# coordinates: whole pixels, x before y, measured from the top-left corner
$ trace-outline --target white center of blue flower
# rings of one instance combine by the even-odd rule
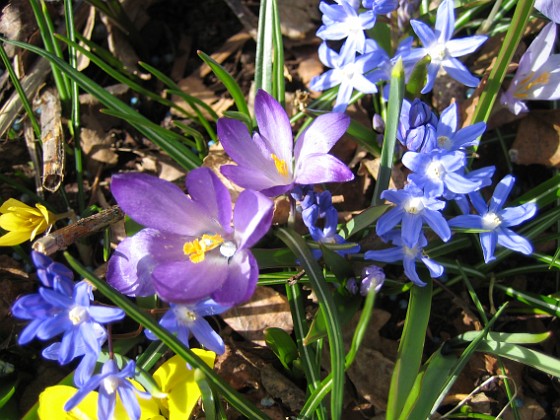
[[[450,150],[452,146],[452,142],[450,138],[446,136],[439,136],[437,139],[438,146],[442,149]]]
[[[119,378],[114,375],[111,375],[104,379],[103,378],[102,385],[101,385],[105,390],[107,394],[111,395],[115,393],[119,385]]]
[[[417,247],[410,248],[405,245],[402,246],[404,247],[402,247],[404,255],[408,257],[415,258],[417,257],[418,252],[416,248]]]
[[[348,16],[350,17],[346,17],[345,22],[348,33],[349,32],[359,33],[359,32],[363,31],[362,24],[359,17],[357,16]]]
[[[403,207],[406,212],[412,214],[417,214],[422,211],[424,207],[423,204],[422,199],[419,197],[412,197],[404,202]]]
[[[482,225],[483,229],[488,230],[494,230],[501,225],[502,221],[499,216],[495,213],[489,212],[482,217]]]
[[[356,71],[356,67],[355,63],[350,63],[346,65],[342,68],[343,74],[346,79],[352,79]]]
[[[176,305],[173,309],[177,320],[182,324],[189,325],[193,323],[198,318],[197,314],[193,311],[186,305]]]
[[[89,315],[87,308],[86,308],[82,306],[76,305],[69,311],[68,316],[73,325],[78,325],[87,320]]]
[[[226,241],[220,246],[219,250],[222,255],[227,258],[231,258],[235,253],[237,251],[237,247],[235,243],[231,241]]]
[[[442,165],[437,161],[433,161],[427,166],[426,170],[426,174],[431,180],[436,181],[440,181],[444,173],[444,169]]]
[[[446,46],[445,44],[439,44],[439,43],[429,48],[428,53],[430,55],[432,63],[433,62],[439,62],[443,60],[447,55],[447,51]]]

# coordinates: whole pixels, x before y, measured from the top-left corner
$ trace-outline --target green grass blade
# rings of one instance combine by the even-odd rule
[[[383,215],[390,207],[389,205],[379,205],[377,206],[370,207],[354,217],[343,226],[339,232],[340,235],[345,239],[347,239],[353,235],[367,228],[370,228],[376,220]]]
[[[274,48],[273,75],[272,85],[273,91],[273,95],[280,104],[285,108],[285,92],[284,69],[284,51],[278,7],[277,0],[268,0],[271,2],[273,23],[272,21],[272,32]]]
[[[255,91],[262,89],[273,95],[272,79],[273,63],[273,14],[272,0],[262,0],[260,4],[258,33],[257,36],[257,44],[255,64]]]
[[[517,290],[511,287],[505,286],[501,284],[494,284],[495,288],[503,291],[507,295],[522,303],[545,312],[553,316],[560,317],[560,300],[545,296]]]
[[[321,269],[305,242],[300,235],[290,229],[282,228],[277,231],[278,238],[284,242],[292,251],[296,255],[309,277],[313,289],[317,296],[320,306],[325,314],[328,339],[329,339],[331,362],[331,369],[333,377],[333,386],[331,396],[331,414],[332,418],[337,419],[341,417],[344,392],[344,350],[340,323],[334,308],[334,302],[328,285],[324,280]]]
[[[188,170],[198,167],[202,164],[201,159],[192,152],[189,148],[177,141],[170,139],[169,135],[177,134],[166,130],[168,136],[162,136],[161,126],[156,130],[153,123],[131,108],[126,104],[112,95],[96,83],[76,70],[63,61],[44,50],[25,43],[14,41],[7,41],[1,38],[2,40],[28,50],[47,59],[62,70],[71,78],[77,82],[82,89],[96,97],[102,104],[111,110],[122,113],[132,120],[141,119],[142,124],[137,123],[133,124],[137,130],[148,138],[155,144],[168,153],[170,157],[176,161],[179,165]]]
[[[380,197],[381,193],[388,187],[391,176],[396,141],[396,136],[401,107],[404,93],[404,67],[401,59],[399,59],[393,68],[391,74],[390,89],[387,118],[381,155],[381,159],[378,177],[375,187],[372,203],[374,205],[382,204]]]
[[[413,386],[420,369],[425,339],[430,313],[432,297],[432,280],[430,279],[424,287],[415,286],[411,289],[409,305],[407,311],[405,322],[399,345],[395,367],[392,375],[387,406],[386,418],[389,420],[398,419]]]
[[[381,154],[381,150],[377,142],[377,133],[371,128],[369,128],[353,120],[352,119],[350,125],[348,128],[347,133],[355,139],[358,144],[362,147],[369,153],[378,158]]]

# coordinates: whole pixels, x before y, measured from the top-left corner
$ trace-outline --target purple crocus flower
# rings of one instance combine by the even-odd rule
[[[456,58],[474,52],[486,41],[487,36],[478,35],[452,40],[455,23],[454,8],[453,0],[443,0],[437,11],[435,31],[423,22],[416,20],[409,21],[424,47],[413,49],[402,59],[406,62],[416,62],[426,55],[431,56],[431,62],[428,67],[427,81],[421,93],[425,94],[431,91],[436,77],[440,69],[444,69],[452,78],[467,86],[476,87],[479,82],[478,78],[474,77],[462,63]]]
[[[439,197],[448,191],[453,193],[466,194],[474,191],[480,188],[481,184],[479,180],[467,178],[464,174],[465,169],[466,159],[464,152],[460,151],[453,151],[451,152],[435,149],[428,153],[424,153],[408,152],[403,155],[402,162],[404,166],[413,171],[408,177],[410,181],[414,182],[417,186],[424,189],[427,195],[435,197]]]
[[[516,226],[533,217],[538,209],[535,203],[528,203],[515,207],[503,208],[507,198],[515,182],[515,178],[508,174],[497,185],[493,195],[488,204],[485,203],[479,192],[469,194],[472,203],[479,215],[463,215],[455,217],[448,222],[450,226],[463,228],[483,230],[479,235],[484,257],[486,263],[495,259],[494,252],[497,244],[527,255],[531,254],[533,249],[529,241],[508,228]]]
[[[233,305],[246,300],[253,294],[258,277],[258,264],[249,249],[268,231],[271,225],[273,205],[270,199],[255,191],[245,190],[239,195],[233,213],[229,191],[209,168],[202,167],[191,171],[187,176],[186,184],[190,197],[186,196],[178,187],[171,183],[146,174],[121,174],[113,176],[111,190],[116,200],[126,214],[146,228],[131,237],[129,242],[120,244],[108,263],[107,282],[120,291],[127,291],[131,296],[139,295],[137,291],[144,291],[153,288],[162,299],[171,303],[190,304],[210,297],[223,305]],[[222,130],[238,127],[236,123],[222,122]],[[275,131],[275,122],[271,120],[267,127]]]
[[[400,221],[403,242],[409,247],[414,247],[422,234],[422,226],[425,221],[443,241],[447,241],[451,236],[451,232],[446,220],[440,212],[445,206],[445,202],[430,196],[426,196],[424,191],[412,183],[408,183],[403,190],[386,190],[382,192],[381,197],[397,204],[396,206],[382,215],[378,220],[376,226],[376,232],[379,236],[383,236],[396,226]]]
[[[230,308],[227,306],[223,306],[210,299],[191,304],[170,304],[170,308],[164,315],[159,322],[160,325],[172,333],[176,333],[179,340],[188,347],[191,333],[203,346],[217,354],[223,354],[225,350],[225,346],[222,338],[218,335],[204,318],[205,316],[218,315]],[[144,332],[149,339],[154,340],[158,339],[151,331],[147,330]]]
[[[135,371],[135,363],[131,360],[120,372],[113,358],[104,363],[101,373],[94,376],[78,390],[74,396],[65,404],[64,409],[69,412],[76,406],[91,392],[98,388],[98,418],[102,420],[108,420],[113,419],[117,394],[122,402],[130,419],[137,420],[141,417],[141,411],[137,396],[146,399],[152,398],[149,393],[140,391],[132,384],[128,378],[133,378]]]
[[[391,248],[379,250],[372,250],[364,253],[364,259],[380,262],[386,262],[390,263],[398,261],[402,261],[405,275],[414,283],[419,286],[424,286],[427,284],[421,280],[416,271],[416,262],[421,261],[428,269],[432,278],[438,278],[444,273],[444,267],[438,263],[432,260],[424,254],[423,249],[427,244],[427,239],[422,233],[414,247],[409,247],[405,245],[401,238],[401,233],[398,231],[393,231],[384,236],[396,246]]]
[[[516,115],[529,111],[524,101],[529,100],[553,100],[560,99],[560,54],[552,54],[556,37],[556,24],[552,22],[545,26],[520,59],[519,66],[506,92],[502,94],[500,100],[503,105],[508,106],[509,110]]]
[[[290,122],[286,112],[274,98],[263,90],[259,90],[255,99],[255,115],[259,131],[252,136],[244,124],[237,120],[225,118],[219,119],[217,125],[218,136],[226,152],[238,165],[223,165],[220,169],[222,174],[243,188],[259,191],[268,196],[275,196],[288,192],[297,184],[313,184],[333,182],[344,182],[352,180],[354,176],[348,167],[338,159],[328,153],[346,130],[350,122],[348,117],[340,113],[328,113],[320,116],[298,137],[294,150],[294,144]]]
[[[560,3],[556,0],[535,0],[534,7],[540,12],[548,18],[555,23],[560,24]]]

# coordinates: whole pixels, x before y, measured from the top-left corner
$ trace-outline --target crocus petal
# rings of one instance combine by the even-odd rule
[[[197,263],[193,263],[187,259],[180,261],[165,262],[154,268],[153,275],[154,286],[157,292],[163,300],[174,303],[192,303],[202,299],[206,298],[220,288],[226,279],[228,271],[228,260],[220,255],[212,254],[207,254],[204,261]]]
[[[296,162],[296,167],[294,181],[299,184],[312,184],[336,182],[345,182],[353,180],[354,176],[352,172],[343,162],[331,155],[325,154],[314,154],[306,156]]]
[[[195,204],[175,185],[167,181],[145,174],[137,173],[135,174],[117,174],[112,177],[111,192],[124,212],[137,222],[142,225],[166,232],[194,236],[200,231],[201,221],[206,221],[205,211]]]
[[[529,71],[534,71],[540,67],[546,62],[553,50],[556,36],[556,25],[553,23],[548,23],[541,31],[531,44],[523,55],[520,61],[517,73],[521,74],[523,78]]]
[[[498,230],[497,240],[498,244],[510,249],[524,254],[529,255],[533,252],[533,248],[530,242],[525,238],[519,235],[511,230],[501,226]]]
[[[535,0],[534,7],[544,15],[552,21],[556,23],[560,23],[560,4],[555,0]]]
[[[234,217],[234,223],[238,248],[250,248],[267,233],[271,226],[273,213],[273,202],[262,194],[249,190],[244,190],[239,196],[235,206]]]
[[[335,112],[322,115],[316,118],[313,122],[297,139],[294,153],[296,161],[305,156],[316,153],[328,153],[336,143],[345,133],[350,123],[350,118],[344,114]]]
[[[255,100],[255,115],[261,136],[268,145],[270,150],[279,158],[290,163],[292,159],[293,139],[291,127],[288,116],[280,104],[269,94],[263,90],[259,90],[256,95]]]
[[[223,230],[227,233],[231,232],[230,226],[232,215],[231,197],[227,189],[210,168],[202,167],[189,172],[186,179],[186,184],[189,194],[194,201],[201,204],[204,208],[208,210],[209,216],[213,219],[217,219],[216,231]],[[205,228],[211,229],[210,225]]]
[[[246,167],[231,165],[223,165],[220,169],[223,175],[238,185],[244,188],[262,192],[268,196],[273,196],[278,195],[291,189],[292,182],[286,182],[290,180],[282,179],[271,179],[259,169],[261,168],[256,161],[254,167]],[[265,190],[275,187],[281,187],[285,185],[285,188],[281,188],[282,192],[276,193],[266,193]]]
[[[237,252],[229,261],[227,277],[222,286],[216,292],[212,294],[212,298],[217,302],[223,305],[235,305],[243,302],[249,299],[253,294],[257,283],[259,270],[258,265],[253,255],[248,251]]]
[[[502,221],[502,226],[508,227],[512,226],[516,226],[527,220],[531,218],[535,215],[537,211],[537,207],[535,203],[528,203],[515,207],[511,207],[503,209],[500,213],[500,218]]]

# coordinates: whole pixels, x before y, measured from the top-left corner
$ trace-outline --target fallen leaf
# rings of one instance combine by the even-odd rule
[[[558,167],[560,164],[560,110],[543,110],[530,112],[520,123],[516,138],[509,152],[511,161],[521,165],[540,164],[551,167]]]
[[[270,364],[266,364],[260,368],[261,376],[261,381],[263,386],[267,393],[275,399],[279,399],[285,405],[293,412],[300,412],[305,402],[305,393],[291,381],[279,372]]]
[[[304,39],[309,32],[316,30],[317,26],[315,22],[320,20],[320,13],[316,0],[283,0],[278,3],[282,34],[291,39],[298,40]]]
[[[283,329],[290,334],[293,329],[293,323],[289,304],[285,296],[268,287],[257,287],[251,300],[241,305],[237,306],[222,314],[222,317],[227,324],[246,339],[260,346],[265,346],[265,341],[263,331],[269,327],[275,327]]]

